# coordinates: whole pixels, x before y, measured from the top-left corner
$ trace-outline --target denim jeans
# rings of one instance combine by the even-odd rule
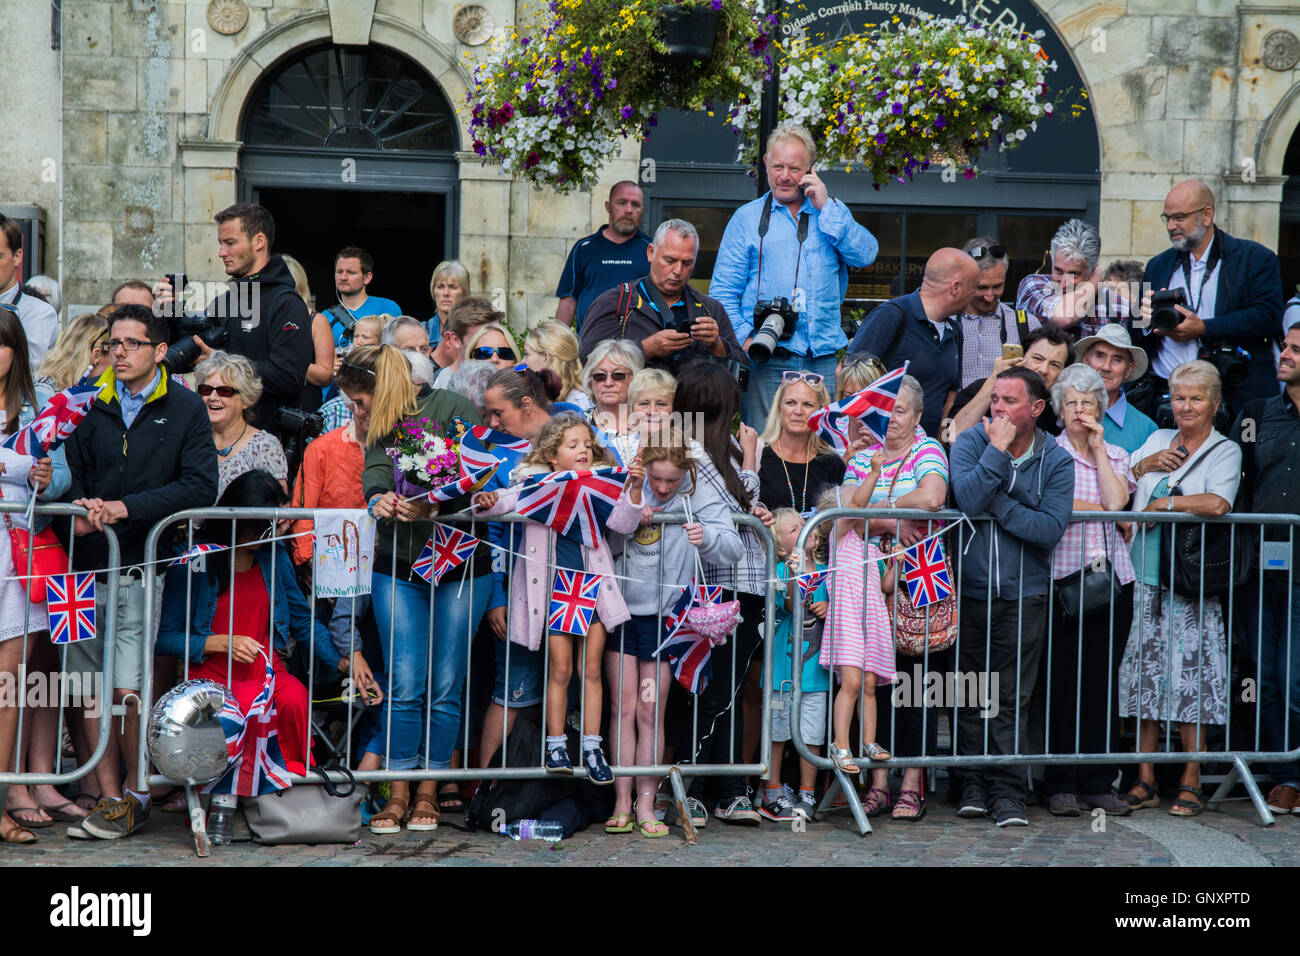
[[[762,431],[776,394],[782,383],[783,372],[790,369],[811,371],[823,375],[827,389],[833,399],[835,386],[836,355],[815,357],[799,356],[774,357],[768,362],[751,361],[749,385],[742,399],[742,419],[750,426]]]
[[[1285,573],[1267,573],[1265,579],[1258,624],[1259,644],[1252,638],[1246,638],[1250,657],[1260,654],[1259,671],[1260,743],[1265,751],[1283,751],[1300,746],[1300,583],[1287,588]],[[1269,771],[1275,783],[1300,783],[1300,763],[1270,764]],[[1257,603],[1258,583],[1245,590],[1248,596],[1244,603],[1248,606]],[[1251,607],[1246,615],[1248,620],[1254,616]],[[1287,625],[1288,608],[1290,612],[1290,629]]]
[[[408,581],[377,572],[373,575],[372,605],[386,661],[385,699],[378,734],[367,744],[367,751],[387,756],[387,767],[394,770],[447,768],[456,745],[470,641],[485,612],[491,591],[490,573],[466,580],[462,592],[460,580],[449,580],[435,588],[418,578]],[[429,622],[432,615],[434,623],[431,638]]]

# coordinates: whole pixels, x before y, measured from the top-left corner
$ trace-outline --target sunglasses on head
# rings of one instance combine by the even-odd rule
[[[1000,259],[1004,258],[1006,254],[1006,248],[1002,245],[993,245],[989,246],[981,246],[973,249],[968,253],[974,259],[979,260],[983,258]]]
[[[783,372],[782,378],[783,384],[790,384],[802,381],[814,387],[818,387],[822,385],[824,381],[824,376],[818,373],[800,370],[787,370]]]
[[[205,383],[198,386],[196,390],[201,397],[208,397],[214,392],[222,398],[229,398],[238,394],[237,390],[233,387],[224,385],[220,386],[213,386]]]
[[[631,377],[631,373],[624,371],[616,371],[612,372],[596,372],[591,375],[591,379],[593,383],[603,383],[608,380],[618,383],[624,382]]]
[[[490,360],[494,355],[505,361],[515,361],[516,355],[514,349],[508,346],[502,347],[496,347],[480,346],[472,350],[471,358],[478,360]]]

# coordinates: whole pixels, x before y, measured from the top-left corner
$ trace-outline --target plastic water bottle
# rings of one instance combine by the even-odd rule
[[[564,831],[563,826],[560,822],[525,819],[510,824],[501,831],[516,841],[535,839],[558,842],[563,839]]]
[[[214,845],[227,845],[232,842],[234,815],[237,804],[237,796],[233,794],[214,794],[210,802],[206,828],[210,842]]]

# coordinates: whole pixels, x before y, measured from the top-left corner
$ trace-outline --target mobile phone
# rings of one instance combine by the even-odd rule
[[[1188,457],[1189,453],[1185,446],[1180,444],[1175,450],[1175,453],[1179,455],[1181,458],[1185,459]]]
[[[1020,358],[1023,356],[1023,347],[1018,344],[1002,344],[1002,358],[1005,360]]]
[[[184,314],[185,305],[184,301],[187,282],[187,276],[183,272],[173,274],[166,274],[165,278],[171,283],[174,297],[171,309],[172,317],[178,317]]]

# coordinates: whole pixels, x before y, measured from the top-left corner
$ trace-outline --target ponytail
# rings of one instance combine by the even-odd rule
[[[489,379],[485,389],[496,388],[501,390],[504,398],[517,408],[521,407],[525,398],[531,399],[538,410],[544,410],[560,397],[562,385],[560,377],[557,373],[549,369],[535,371],[523,365],[513,368],[500,370]]]
[[[414,414],[417,409],[416,390],[411,381],[411,366],[398,348],[385,345],[369,345],[355,347],[345,356],[338,378],[339,387],[372,395],[369,426],[367,434],[367,448],[377,444],[394,429],[403,418]]]

